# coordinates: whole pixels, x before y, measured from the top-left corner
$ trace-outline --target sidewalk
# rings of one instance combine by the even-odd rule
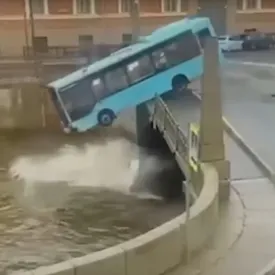
[[[275,190],[273,185],[265,178],[260,179],[236,181],[232,183],[230,202],[228,206],[224,205],[221,210],[221,220],[213,241],[206,249],[187,266],[179,268],[170,275],[180,275],[184,274],[193,275],[251,275],[255,274],[259,271],[273,259],[275,258]]]

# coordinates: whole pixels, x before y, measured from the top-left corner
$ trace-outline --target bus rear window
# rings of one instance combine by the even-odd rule
[[[205,45],[205,40],[206,38],[211,36],[211,34],[209,30],[209,28],[205,28],[203,29],[197,33],[200,43],[202,47],[203,49]]]

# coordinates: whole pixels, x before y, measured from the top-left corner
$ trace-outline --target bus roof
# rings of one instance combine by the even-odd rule
[[[154,45],[174,37],[175,36],[186,30],[197,28],[199,30],[203,27],[207,26],[210,22],[209,18],[205,17],[188,17],[183,19],[182,19],[164,26],[157,29],[147,36],[140,37],[139,42],[129,46],[121,49],[102,59],[97,61],[92,64],[85,67],[77,70],[63,77],[48,84],[48,86],[52,87],[56,89],[62,88],[73,83],[78,80],[94,73],[119,62],[131,56],[139,53]]]

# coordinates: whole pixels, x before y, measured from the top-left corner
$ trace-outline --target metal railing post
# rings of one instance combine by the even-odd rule
[[[179,136],[180,129],[178,128],[180,128],[178,124],[176,124],[176,131],[175,135],[176,133],[175,146],[175,152],[179,151],[178,150]]]

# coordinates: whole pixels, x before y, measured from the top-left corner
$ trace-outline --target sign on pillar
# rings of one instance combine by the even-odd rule
[[[199,125],[196,123],[189,123],[188,140],[189,156],[188,154],[189,163],[190,167],[196,172],[198,171],[199,163]]]

